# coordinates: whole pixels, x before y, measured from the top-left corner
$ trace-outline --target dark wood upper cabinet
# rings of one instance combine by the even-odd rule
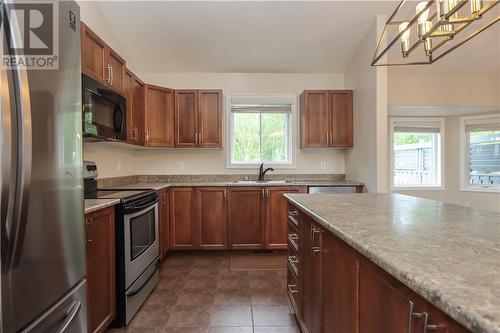
[[[196,189],[196,214],[198,242],[199,248],[208,249],[227,249],[227,203],[226,199],[227,195],[227,192],[226,188],[220,187],[201,187]]]
[[[196,248],[196,244],[195,217],[194,213],[195,209],[195,192],[193,188],[189,187],[170,188],[170,248],[175,249],[192,249]]]
[[[175,147],[182,148],[191,148],[195,147],[208,148],[222,148],[222,90],[176,90],[175,105],[175,117],[176,121],[175,132]]]
[[[352,147],[353,139],[352,98],[352,91],[348,90],[308,90],[301,93],[301,148],[326,148],[330,147],[339,148],[343,148]]]
[[[81,42],[82,72],[105,85],[110,87],[125,96],[126,62],[95,33],[87,26],[82,21],[81,26]]]
[[[154,147],[174,147],[174,90],[152,85],[146,85],[145,92],[145,146]]]
[[[323,332],[340,333],[355,333],[356,283],[356,253],[352,248],[332,234],[328,232],[323,232],[322,239],[323,283],[322,301],[323,305],[322,326]]]
[[[263,209],[264,189],[258,188],[247,187],[243,188],[234,188],[228,189],[228,209],[229,237],[230,247],[234,249],[241,248],[259,249],[265,247],[264,240]]]
[[[348,148],[353,146],[353,92],[349,90],[347,91],[330,91],[329,96],[330,110],[329,114],[330,116],[329,125],[330,127],[329,146],[334,147],[344,147]]]
[[[87,320],[89,333],[103,332],[114,319],[116,315],[115,274],[115,219],[114,206],[92,213],[85,215],[86,231],[86,249],[87,293]]]
[[[199,131],[198,146],[205,148],[222,148],[222,90],[200,90],[198,94],[199,100],[199,112],[198,123]]]
[[[190,147],[196,147],[198,143],[198,112],[199,108],[198,99],[198,90],[175,90],[175,147],[183,148]]]
[[[288,204],[286,199],[282,194],[289,193],[305,193],[308,188],[302,187],[269,187],[265,189],[265,196],[266,200],[265,209],[266,243],[266,248],[271,249],[287,249],[287,228]]]
[[[145,102],[144,98],[145,86],[143,82],[128,69],[125,74],[125,79],[124,83],[125,89],[125,96],[127,100],[126,114],[127,132],[127,142],[131,144],[144,146],[144,112]]]
[[[159,206],[159,226],[160,248],[160,260],[164,260],[169,249],[170,240],[169,239],[170,232],[169,228],[168,203],[168,189],[158,191],[159,199],[160,197]]]
[[[302,148],[323,148],[328,146],[327,136],[328,134],[328,113],[329,105],[328,91],[304,91],[301,96],[301,144]]]
[[[82,59],[81,64],[83,73],[104,84],[108,84],[109,76],[108,78],[109,73],[106,68],[107,64],[107,47],[106,43],[82,22],[81,25],[81,57]]]

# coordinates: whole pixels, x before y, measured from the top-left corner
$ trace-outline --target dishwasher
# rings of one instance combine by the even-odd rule
[[[356,187],[350,186],[312,186],[308,188],[308,193],[356,193]]]

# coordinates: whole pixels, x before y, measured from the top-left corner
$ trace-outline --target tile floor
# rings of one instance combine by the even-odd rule
[[[231,253],[227,252],[183,252],[171,254],[161,266],[159,284],[130,324],[126,329],[111,329],[106,333],[276,333],[299,333],[290,310],[286,293],[286,270],[254,270],[250,271],[230,270]]]

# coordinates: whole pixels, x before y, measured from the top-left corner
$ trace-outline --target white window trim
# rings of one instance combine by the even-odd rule
[[[389,171],[390,191],[398,191],[411,190],[420,191],[445,190],[445,119],[441,117],[415,117],[411,118],[407,117],[389,117],[389,123],[390,133],[389,137],[390,161]],[[423,186],[413,185],[394,185],[394,123],[398,122],[414,122],[417,124],[421,124],[427,122],[440,123],[440,159],[436,159],[440,164],[440,185],[432,186],[427,185]]]
[[[265,163],[265,167],[272,167],[276,169],[296,169],[297,134],[298,126],[297,128],[298,114],[297,110],[298,102],[298,94],[227,94],[225,97],[225,105],[226,143],[226,169],[256,169],[260,164],[260,162],[254,163],[238,164],[240,163],[231,163],[231,153],[233,149],[233,127],[234,127],[231,109],[231,100],[234,98],[254,98],[258,101],[260,101],[264,98],[269,99],[275,98],[280,100],[287,99],[292,100],[291,112],[289,122],[288,134],[291,139],[290,145],[288,147],[288,153],[290,157],[290,163]]]
[[[485,115],[460,117],[460,163],[459,169],[460,171],[460,191],[467,192],[481,192],[500,193],[500,187],[495,188],[486,186],[475,186],[469,184],[469,175],[466,160],[467,159],[466,154],[468,147],[467,143],[466,130],[466,124],[475,124],[473,123],[481,124],[485,123],[487,119],[496,119],[500,118],[500,113],[496,113]]]

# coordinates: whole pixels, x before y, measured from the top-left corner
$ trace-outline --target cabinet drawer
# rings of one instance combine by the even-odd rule
[[[299,238],[298,234],[294,233],[289,233],[288,236],[288,249],[290,254],[292,251],[298,253],[299,249],[298,246],[299,242]]]
[[[297,276],[294,274],[293,269],[290,265],[288,265],[287,282],[287,293],[294,312],[299,316],[300,294],[298,282]]]

